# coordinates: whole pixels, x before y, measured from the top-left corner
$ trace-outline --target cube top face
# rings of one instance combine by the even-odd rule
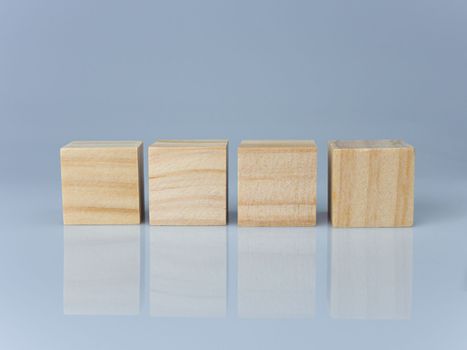
[[[307,141],[250,141],[242,142],[238,150],[238,225],[243,226],[313,226],[316,222],[316,173],[317,149],[313,140]]]
[[[63,213],[64,224],[69,225],[87,224],[91,225],[104,224],[140,224],[143,214],[143,185],[142,142],[138,141],[96,141],[75,141],[61,148],[60,152],[61,164]]]
[[[359,149],[363,150],[368,149],[391,149],[410,148],[414,148],[408,144],[401,140],[350,140],[346,141],[342,140],[337,141],[333,141],[329,142],[329,147],[335,149]]]
[[[414,197],[414,174],[415,152],[413,147],[401,141],[385,140],[381,141],[334,141],[329,144],[329,186],[329,213],[331,222],[334,227],[404,227],[413,225]]]
[[[242,141],[239,147],[239,152],[244,151],[249,151],[260,150],[269,151],[273,150],[289,152],[291,148],[296,151],[301,149],[306,150],[317,150],[316,143],[312,140],[246,140]]]
[[[62,149],[72,148],[75,149],[80,149],[101,148],[137,148],[143,145],[142,141],[73,141],[68,144],[62,147]]]
[[[151,147],[174,148],[210,148],[208,149],[218,148],[225,149],[228,144],[228,140],[159,140],[149,146]]]
[[[227,221],[227,154],[228,142],[223,140],[198,140],[172,141],[158,141],[149,147],[148,153],[149,161],[149,204],[150,224],[155,225],[225,225]]]

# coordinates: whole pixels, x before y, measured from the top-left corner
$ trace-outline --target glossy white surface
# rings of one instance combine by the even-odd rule
[[[180,227],[154,226],[149,229],[150,241],[150,308],[151,316],[160,317],[225,317],[227,302],[227,262],[226,227]]]
[[[410,319],[412,303],[412,282],[413,234],[412,229],[331,229],[330,236],[330,310],[331,316],[336,318],[377,319]]]
[[[315,298],[315,233],[313,228],[239,228],[237,232],[237,310],[239,318],[309,318],[313,317]]]
[[[127,315],[140,313],[140,226],[64,226],[64,260],[63,264],[64,272],[63,284],[64,302],[64,314]]]
[[[340,348],[376,349],[448,349],[463,350],[467,347],[465,332],[467,324],[467,250],[466,187],[446,183],[438,187],[432,182],[419,181],[418,190],[423,193],[417,201],[416,224],[412,229],[332,229],[321,211],[315,228],[238,228],[233,222],[226,227],[150,227],[146,224],[138,226],[63,227],[60,221],[60,194],[56,188],[38,187],[24,190],[31,195],[31,207],[27,207],[28,219],[24,221],[23,202],[6,187],[4,192],[13,201],[3,207],[2,242],[0,246],[0,347],[8,349],[46,348],[51,349],[81,349],[85,348],[118,349],[136,348],[193,349],[279,349]]]

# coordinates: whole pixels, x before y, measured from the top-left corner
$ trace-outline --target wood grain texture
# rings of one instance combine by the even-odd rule
[[[413,225],[414,197],[414,173],[415,153],[413,147],[398,140],[362,141],[330,141],[328,149],[328,198],[330,221],[334,227],[401,227]]]
[[[156,142],[150,146],[148,151],[149,163],[149,212],[151,225],[225,225],[227,221],[227,156],[228,140],[164,140]]]
[[[139,224],[143,218],[144,213],[143,202],[143,143],[139,141],[75,141],[61,148],[60,153],[61,161],[63,217],[64,225],[93,224]]]
[[[316,185],[317,149],[314,141],[267,141],[243,141],[238,149],[238,225],[243,226],[312,226],[316,224]]]

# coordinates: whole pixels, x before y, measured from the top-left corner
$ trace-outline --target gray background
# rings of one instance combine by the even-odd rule
[[[231,346],[308,347],[319,344],[378,346],[382,348],[429,347],[449,343],[450,348],[465,348],[467,289],[466,213],[467,129],[467,3],[463,1],[131,1],[0,1],[0,153],[2,238],[0,260],[1,281],[0,344],[8,348],[61,346],[79,338],[82,344],[123,345],[179,345],[211,347]],[[241,139],[315,139],[319,148],[317,254],[319,259],[317,278],[318,298],[314,322],[274,322],[242,323],[230,318],[225,322],[153,320],[141,316],[137,319],[64,317],[62,313],[63,230],[61,225],[59,147],[72,140],[137,139],[149,144],[159,138],[228,138],[230,142],[230,206],[234,211],[236,196],[236,148]],[[326,142],[331,139],[357,139],[400,138],[414,145],[417,151],[414,244],[414,319],[405,324],[331,323],[326,304],[326,253],[328,228],[325,217],[326,203]],[[236,226],[229,225],[229,281],[235,285],[235,258]],[[444,278],[446,290],[437,291]],[[177,337],[187,335],[186,344]],[[143,226],[143,240],[149,228]]]

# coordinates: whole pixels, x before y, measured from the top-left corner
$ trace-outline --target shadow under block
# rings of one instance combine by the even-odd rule
[[[63,216],[64,224],[68,225],[87,224],[140,224],[144,214],[143,201],[143,143],[139,141],[74,141],[60,149],[61,162]]]
[[[314,226],[316,222],[316,188],[317,166],[317,149],[314,141],[243,141],[238,148],[238,225],[243,226]]]
[[[227,156],[228,140],[191,140],[183,141],[167,140],[154,142],[148,149],[149,164],[149,213],[151,225],[225,225],[227,221]]]
[[[404,227],[413,225],[414,199],[414,171],[415,153],[413,147],[399,140],[381,140],[377,141],[333,141],[329,143],[328,152],[328,187],[329,193],[328,198],[330,220],[333,227]]]

